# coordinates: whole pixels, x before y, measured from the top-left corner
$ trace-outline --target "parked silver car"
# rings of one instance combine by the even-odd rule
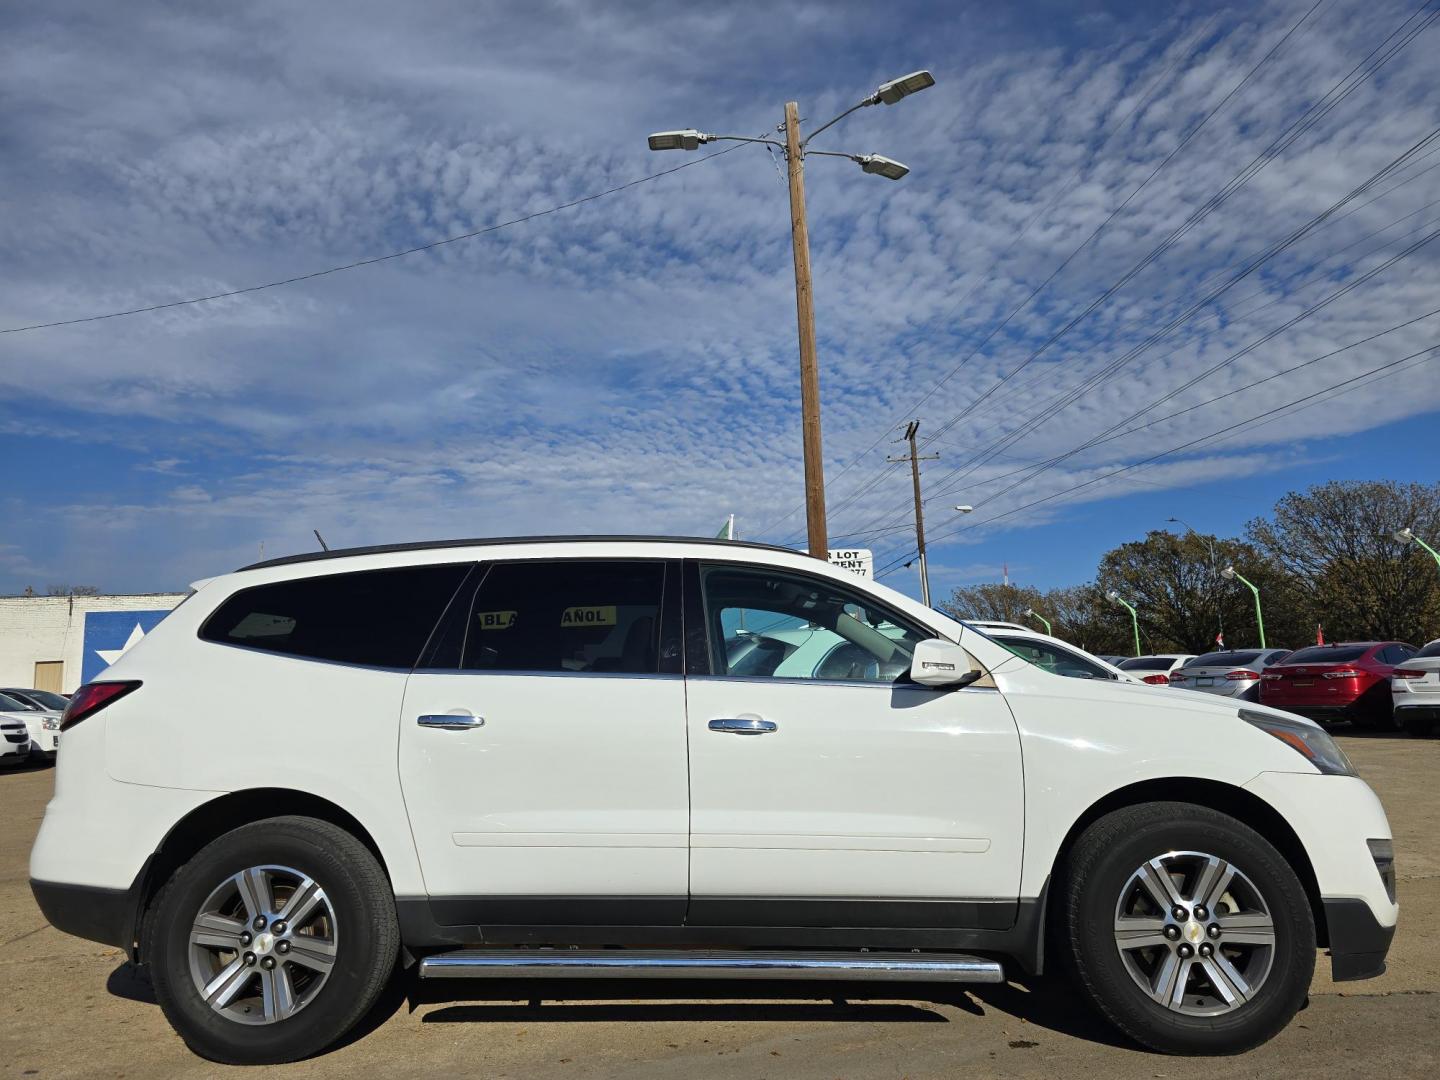
[[[1191,659],[1182,667],[1170,673],[1170,683],[1172,687],[1251,701],[1258,701],[1261,675],[1266,667],[1282,662],[1292,651],[1283,649],[1253,649],[1211,652]]]

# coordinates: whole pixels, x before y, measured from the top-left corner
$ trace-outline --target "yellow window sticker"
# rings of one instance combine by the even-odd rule
[[[617,607],[613,605],[601,605],[599,606],[575,606],[567,608],[562,614],[561,623],[562,628],[607,627],[614,627],[617,623]]]
[[[510,628],[514,625],[517,613],[513,611],[493,611],[476,613],[476,621],[480,630],[501,630]]]

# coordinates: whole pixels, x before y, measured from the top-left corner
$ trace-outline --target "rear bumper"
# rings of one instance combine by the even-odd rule
[[[130,950],[133,945],[137,889],[114,889],[66,883],[40,881],[32,879],[30,883],[33,895],[43,915],[51,925],[65,933],[89,940]]]
[[[1382,926],[1365,901],[1352,898],[1324,899],[1324,908],[1328,929],[1331,958],[1332,979],[1337,982],[1362,980],[1381,976],[1386,970],[1386,958],[1396,926]]]

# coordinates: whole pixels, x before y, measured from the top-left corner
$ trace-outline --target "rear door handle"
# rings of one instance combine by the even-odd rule
[[[709,720],[708,726],[711,731],[744,735],[757,735],[769,733],[776,731],[778,726],[775,722],[757,718],[722,718]]]
[[[416,724],[421,727],[445,730],[467,730],[483,726],[485,722],[483,717],[470,714],[423,714],[416,717]]]

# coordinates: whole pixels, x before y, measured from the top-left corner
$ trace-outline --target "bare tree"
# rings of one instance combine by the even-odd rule
[[[46,596],[95,596],[100,594],[100,587],[91,585],[48,585],[46,589]]]

